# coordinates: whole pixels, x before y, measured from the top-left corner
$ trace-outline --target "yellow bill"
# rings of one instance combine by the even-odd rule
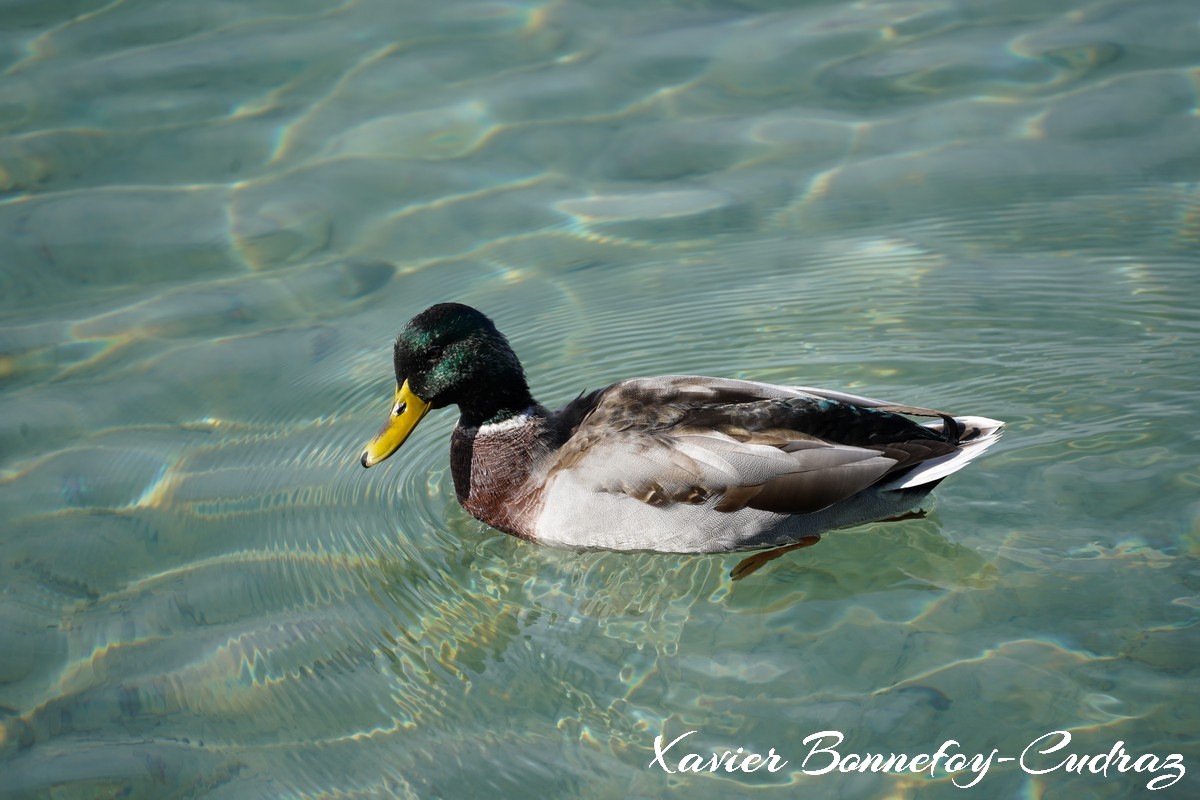
[[[361,462],[364,467],[370,467],[388,458],[401,446],[430,408],[430,404],[415,395],[406,381],[401,385],[397,386],[394,405],[389,419],[367,445],[361,456]]]

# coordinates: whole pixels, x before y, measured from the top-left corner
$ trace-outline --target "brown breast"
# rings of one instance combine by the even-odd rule
[[[533,526],[541,506],[542,486],[531,478],[535,460],[545,449],[542,438],[544,420],[535,414],[522,424],[504,423],[476,428],[455,427],[451,441],[451,469],[458,501],[472,516],[499,530],[529,540],[533,539]]]

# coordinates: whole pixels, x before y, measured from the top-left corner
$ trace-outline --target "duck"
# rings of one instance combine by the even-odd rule
[[[390,415],[361,453],[362,467],[373,467],[396,453],[429,411],[457,405],[459,417],[451,435],[449,462],[457,500],[469,514],[491,527],[533,543],[564,548],[675,553],[714,553],[798,547],[813,543],[826,531],[921,514],[918,506],[936,485],[983,453],[1000,439],[1004,423],[986,417],[954,414],[831,390],[727,378],[682,375],[630,378],[580,395],[554,411],[534,400],[520,359],[491,319],[471,305],[441,302],[417,314],[399,333],[392,348],[396,386]]]

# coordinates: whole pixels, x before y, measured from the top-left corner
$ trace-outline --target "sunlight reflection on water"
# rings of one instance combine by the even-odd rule
[[[0,415],[0,771],[12,797],[658,796],[674,786],[707,798],[783,784],[817,796],[959,796],[943,775],[803,775],[801,742],[811,731],[841,729],[859,751],[930,751],[947,738],[1012,754],[1048,730],[1072,730],[1081,748],[1198,755],[1195,693],[1199,459],[1188,445],[1197,380],[1196,256],[1200,227],[1195,15],[1189,2],[1083,4],[1068,10],[1008,2],[977,7],[948,3],[390,3],[82,4],[60,1],[7,7],[0,42]],[[365,473],[356,456],[388,410],[391,336],[421,307],[450,298],[482,307],[514,341],[538,397],[551,406],[625,376],[690,372],[832,387],[1006,419],[1010,431],[992,454],[939,488],[930,517],[839,532],[736,583],[728,576],[739,557],[568,552],[536,548],[475,523],[455,502],[446,457],[453,412],[434,412],[396,459]],[[648,769],[654,737],[690,731],[698,748],[778,749],[793,760],[780,774],[676,776]],[[989,796],[1131,796],[1146,780],[1056,772],[1036,777],[1000,764],[982,782]]]

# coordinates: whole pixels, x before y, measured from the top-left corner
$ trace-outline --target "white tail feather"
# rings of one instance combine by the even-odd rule
[[[957,451],[941,457],[924,462],[906,474],[896,483],[882,485],[881,489],[889,490],[915,488],[943,478],[961,469],[984,452],[999,439],[1003,431],[1004,423],[993,419],[973,416],[953,417],[964,428],[963,439]],[[926,424],[930,429],[943,430],[944,424],[941,420]]]

